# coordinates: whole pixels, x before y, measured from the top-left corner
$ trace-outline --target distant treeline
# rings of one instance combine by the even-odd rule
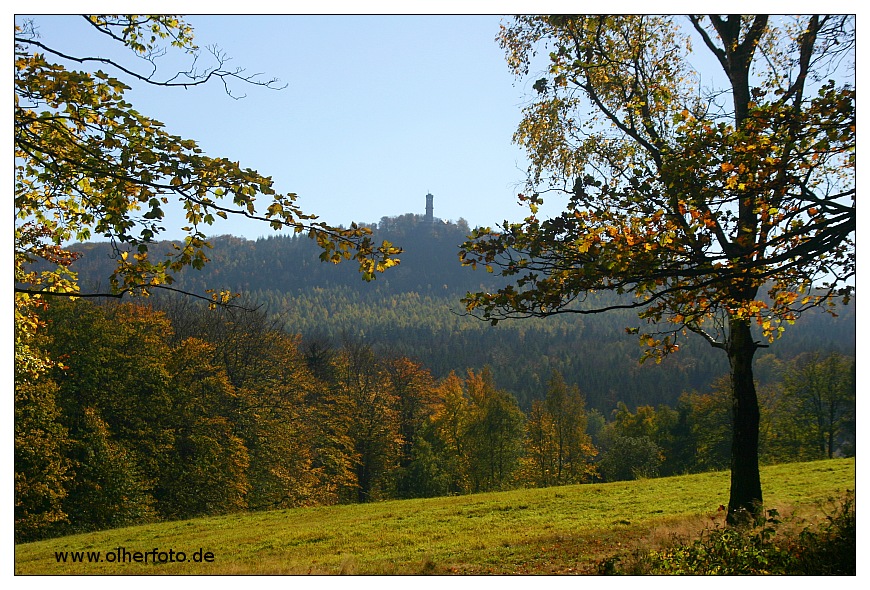
[[[436,378],[490,366],[498,387],[512,392],[525,411],[540,395],[554,370],[588,392],[587,405],[604,413],[621,401],[631,408],[646,404],[675,404],[683,391],[708,389],[714,380],[729,370],[725,356],[712,350],[706,342],[691,336],[681,343],[680,352],[660,365],[649,362],[639,365],[641,350],[636,337],[626,334],[626,328],[639,326],[638,318],[628,310],[592,316],[573,315],[499,323],[496,327],[464,315],[460,299],[466,292],[497,288],[498,276],[459,265],[457,252],[469,231],[466,221],[426,223],[422,216],[409,214],[372,223],[376,241],[385,239],[404,248],[401,264],[381,275],[372,283],[362,282],[354,266],[320,263],[318,246],[305,236],[275,236],[254,241],[228,236],[212,238],[211,262],[201,271],[187,269],[173,286],[203,295],[207,289],[228,289],[242,294],[244,304],[262,309],[289,333],[309,338],[357,338],[373,347],[421,361]],[[855,352],[855,303],[837,308],[838,318],[819,311],[807,313],[766,351],[784,361],[810,351],[838,352],[851,357]],[[105,243],[90,243],[77,246],[85,255],[73,265],[85,287],[104,287],[113,265],[111,248]]]

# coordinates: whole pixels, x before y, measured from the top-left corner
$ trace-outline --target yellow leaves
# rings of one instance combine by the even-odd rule
[[[755,315],[759,313],[764,309],[766,309],[769,307],[765,302],[755,300],[748,303],[747,309],[750,314]]]
[[[724,173],[729,175],[725,181],[725,187],[730,190],[745,191],[754,177],[750,169],[745,163],[741,162],[737,165],[730,162],[723,162],[720,166],[720,170]],[[741,181],[741,176],[745,178]]]
[[[91,184],[87,178],[82,178],[77,182],[77,186],[78,190],[85,194],[91,193]]]
[[[379,261],[377,264],[376,269],[379,272],[383,272],[387,269],[396,266],[400,264],[400,260],[396,258],[390,258]]]
[[[225,305],[229,303],[234,299],[240,297],[240,293],[234,293],[228,290],[220,290],[218,291],[210,289],[205,291],[210,295],[211,301],[209,305],[210,309],[214,309],[219,305]]]

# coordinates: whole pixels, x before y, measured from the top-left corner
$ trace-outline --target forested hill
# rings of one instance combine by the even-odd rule
[[[524,407],[543,394],[553,370],[561,371],[568,383],[577,383],[586,396],[588,406],[607,413],[621,400],[629,406],[671,404],[686,390],[707,391],[714,380],[728,372],[725,356],[699,339],[689,338],[678,354],[660,364],[638,362],[641,352],[636,337],[626,334],[625,328],[640,325],[636,315],[626,311],[593,316],[569,315],[544,319],[501,322],[497,327],[463,315],[459,299],[467,292],[496,287],[496,275],[460,266],[457,253],[469,230],[465,221],[427,223],[422,216],[409,214],[371,224],[377,243],[385,239],[404,249],[399,266],[388,270],[371,283],[362,282],[355,265],[320,263],[318,246],[306,237],[276,236],[254,240],[225,236],[212,238],[211,262],[201,271],[189,269],[180,275],[175,286],[195,293],[228,287],[282,322],[286,330],[313,339],[350,337],[362,339],[380,349],[416,358],[438,377],[487,365],[492,369],[497,385],[513,393]],[[758,378],[764,381],[765,354],[788,360],[801,352],[834,350],[854,356],[855,318],[853,304],[841,307],[837,319],[819,312],[806,315],[769,348],[759,351]],[[113,266],[110,246],[105,243],[86,243],[73,248],[85,254],[74,264],[84,288],[105,285]],[[152,247],[152,255],[160,253],[160,245]]]

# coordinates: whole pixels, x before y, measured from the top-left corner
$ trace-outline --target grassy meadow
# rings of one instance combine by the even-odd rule
[[[17,545],[15,549],[15,574],[519,574],[596,573],[600,560],[654,544],[673,535],[696,535],[706,527],[719,525],[725,517],[718,507],[727,503],[730,477],[727,471],[677,477],[592,485],[582,485],[449,497],[246,513],[116,529]],[[855,487],[855,459],[838,459],[764,467],[761,474],[766,506],[790,517],[813,519],[824,515],[822,505],[830,498]],[[59,552],[100,552],[99,563],[57,561]],[[146,563],[108,561],[121,553],[152,552]],[[185,552],[186,563],[153,563],[155,554]],[[213,559],[193,562],[195,553],[212,553]]]

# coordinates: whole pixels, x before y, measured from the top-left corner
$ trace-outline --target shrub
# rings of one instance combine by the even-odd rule
[[[599,471],[605,480],[609,482],[658,477],[658,470],[662,460],[660,449],[648,436],[633,437],[629,436],[615,436],[609,443],[598,464]]]
[[[617,556],[602,561],[598,570],[602,573],[701,575],[780,574],[803,575],[856,575],[856,540],[854,492],[848,493],[834,504],[833,512],[818,526],[806,526],[797,533],[782,531],[777,510],[769,510],[765,521],[759,526],[724,527],[705,531],[692,543],[678,543],[670,547],[639,554],[622,564]]]
[[[825,524],[817,531],[806,529],[801,532],[795,548],[795,556],[796,570],[790,573],[810,575],[856,575],[856,521],[854,492],[850,492],[838,502],[832,514],[827,515]]]

